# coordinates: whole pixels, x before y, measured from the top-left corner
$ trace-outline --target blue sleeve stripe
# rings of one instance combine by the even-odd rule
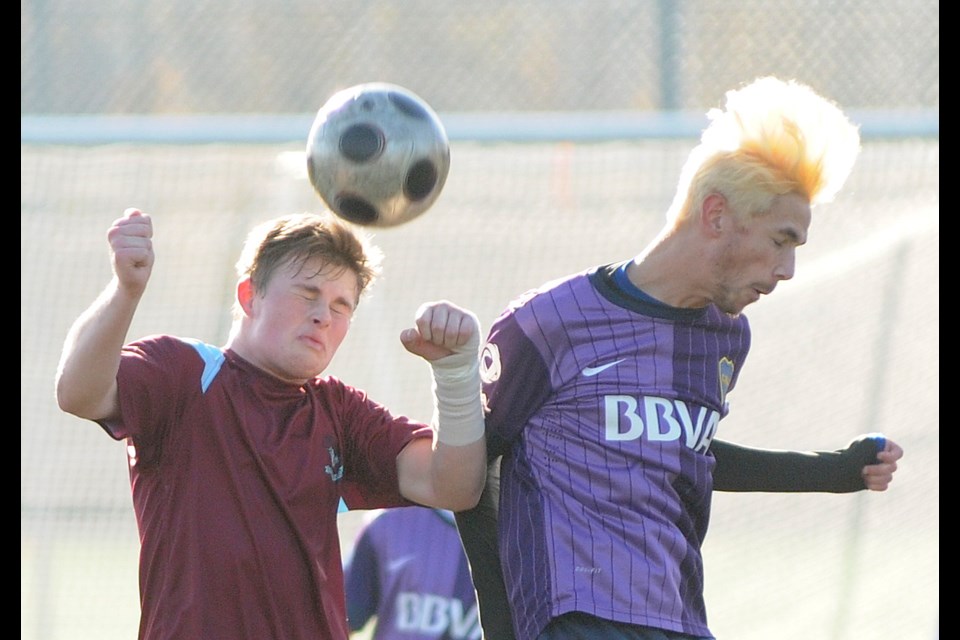
[[[187,338],[183,340],[192,346],[198,353],[205,364],[204,370],[201,379],[201,388],[204,393],[218,373],[225,359],[225,356],[220,348],[192,339]]]

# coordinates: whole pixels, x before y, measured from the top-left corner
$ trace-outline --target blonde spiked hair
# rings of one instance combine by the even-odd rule
[[[741,215],[756,215],[769,210],[776,196],[794,192],[806,198],[811,205],[831,201],[847,179],[860,150],[859,131],[835,104],[799,82],[763,77],[739,89],[727,92],[725,108],[708,111],[709,123],[683,169],[675,198],[668,215],[676,227],[711,193],[719,193],[725,196],[733,209]]]

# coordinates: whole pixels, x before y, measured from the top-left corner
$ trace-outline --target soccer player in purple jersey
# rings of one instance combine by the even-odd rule
[[[345,569],[346,600],[350,628],[355,631],[362,629],[375,617],[372,640],[481,640],[482,632],[479,619],[474,588],[452,512],[446,510],[409,507],[384,510],[364,526],[358,535]]]
[[[714,440],[750,346],[750,328],[742,310],[794,275],[796,249],[806,242],[813,204],[830,200],[846,179],[859,152],[859,133],[836,106],[799,83],[763,78],[727,95],[726,109],[710,112],[710,123],[685,166],[663,232],[633,259],[603,265],[550,282],[514,301],[493,324],[481,356],[491,474],[479,507],[456,515],[470,562],[487,639],[678,640],[712,638],[704,605],[701,548],[709,518],[712,491],[885,491],[903,449],[881,436],[863,436],[837,452],[792,452],[752,449]]]
[[[168,335],[154,335],[125,345],[126,335],[154,265],[151,217],[130,208],[108,231],[114,276],[105,290],[74,324],[67,336],[57,376],[56,395],[61,409],[99,423],[113,439],[126,440],[133,499],[141,540],[141,640],[343,640],[348,637],[337,520],[341,500],[354,509],[422,504],[455,510],[475,506],[483,488],[486,463],[478,359],[479,325],[474,314],[446,301],[425,304],[399,339],[407,350],[431,362],[435,394],[434,425],[424,424],[391,413],[360,390],[323,373],[345,337],[361,296],[378,271],[378,254],[365,238],[333,217],[307,214],[272,219],[251,232],[239,261],[234,326],[224,348]]]

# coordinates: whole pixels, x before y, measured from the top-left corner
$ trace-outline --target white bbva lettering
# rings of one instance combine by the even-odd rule
[[[450,608],[450,630],[449,634],[452,638],[468,640],[480,640],[482,633],[482,629],[479,623],[477,606],[474,603],[467,612],[463,612],[463,604],[459,599],[453,598],[449,600]]]
[[[676,441],[683,435],[685,446],[699,452],[703,452],[707,450],[715,434],[720,418],[719,412],[696,406],[694,415],[683,400],[670,400],[662,397],[648,396],[643,397],[643,417],[638,413],[639,401],[635,397],[624,395],[604,395],[605,438],[610,441],[625,441],[638,439],[646,433],[646,438],[650,441]],[[626,430],[621,430],[621,423],[626,420]]]
[[[412,592],[401,592],[396,599],[396,627],[398,631],[434,635],[442,635],[446,630],[451,638],[467,640],[480,640],[482,634],[476,604],[464,613],[462,601],[455,598],[447,598],[432,594],[424,594]]]

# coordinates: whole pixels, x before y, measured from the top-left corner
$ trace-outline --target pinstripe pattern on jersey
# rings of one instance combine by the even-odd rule
[[[732,388],[749,347],[749,327],[744,317],[731,318],[713,307],[699,310],[678,310],[630,295],[612,281],[613,266],[570,276],[527,295],[497,320],[489,337],[500,353],[500,379],[484,385],[490,409],[487,428],[513,445],[502,463],[500,529],[504,574],[514,610],[519,639],[534,638],[550,619],[570,611],[581,611],[614,620],[709,636],[703,601],[703,580],[700,548],[709,520],[713,459],[707,450],[719,419],[726,414],[725,393]],[[728,363],[722,385],[720,361]]]

